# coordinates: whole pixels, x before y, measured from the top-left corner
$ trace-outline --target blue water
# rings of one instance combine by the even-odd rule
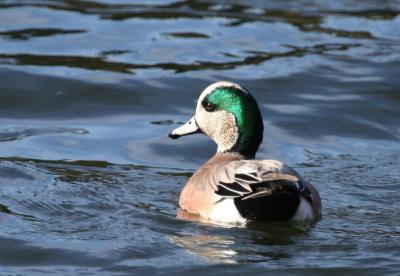
[[[400,3],[396,1],[197,1],[80,1],[2,0],[0,4],[0,274],[23,275],[57,274],[61,275],[201,274],[373,275],[398,275],[400,271],[400,170]],[[314,225],[292,224],[253,224],[243,229],[176,219],[179,193],[189,176],[215,152],[215,145],[204,136],[191,136],[174,141],[166,137],[169,131],[188,119],[194,113],[195,101],[206,85],[219,80],[231,80],[246,86],[258,101],[264,117],[264,140],[257,157],[279,159],[289,164],[314,183],[320,192],[323,203],[323,219]]]

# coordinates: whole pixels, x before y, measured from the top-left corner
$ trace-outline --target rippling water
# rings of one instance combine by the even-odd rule
[[[163,273],[206,274],[299,274],[398,275],[400,271],[400,165],[400,2],[396,1],[159,1],[97,0],[77,1],[2,0],[0,6],[0,274],[102,274],[107,275]],[[264,116],[265,132],[258,158],[277,158],[291,165],[315,183],[323,199],[323,219],[315,225],[253,224],[245,228],[232,228],[176,219],[178,193],[190,175],[214,153],[215,147],[206,137],[200,136],[170,142],[166,134],[189,117],[194,111],[194,101],[205,86],[220,79],[237,81],[247,87],[258,100]]]

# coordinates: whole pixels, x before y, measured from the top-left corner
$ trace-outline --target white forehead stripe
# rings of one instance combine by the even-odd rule
[[[221,82],[217,82],[210,85],[204,89],[199,98],[198,103],[201,103],[204,98],[209,94],[218,88],[229,87],[234,88],[238,90],[240,90],[247,94],[249,92],[246,92],[248,91],[238,84],[232,82],[226,81],[219,81]]]

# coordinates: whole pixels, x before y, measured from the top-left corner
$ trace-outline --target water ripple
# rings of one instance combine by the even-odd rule
[[[0,142],[7,142],[24,139],[29,137],[41,135],[56,134],[86,134],[90,133],[87,130],[79,128],[32,128],[30,129],[6,129],[0,130]]]

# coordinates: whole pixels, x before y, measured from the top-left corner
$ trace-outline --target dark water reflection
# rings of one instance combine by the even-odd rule
[[[400,225],[399,221],[400,159],[400,93],[400,4],[396,1],[160,1],[78,1],[4,0],[0,5],[0,274],[101,274],[105,275],[171,273],[194,274],[300,274],[397,275],[400,269]],[[168,140],[167,133],[192,115],[196,98],[205,86],[220,79],[234,80],[246,86],[258,100],[264,116],[265,136],[258,158],[276,158],[291,164],[315,184],[320,189],[324,207],[322,221],[312,225],[294,224],[249,225],[245,228],[211,224],[195,220],[176,219],[177,201],[181,188],[195,169],[212,155],[215,148],[212,142],[201,136],[175,141]]]

